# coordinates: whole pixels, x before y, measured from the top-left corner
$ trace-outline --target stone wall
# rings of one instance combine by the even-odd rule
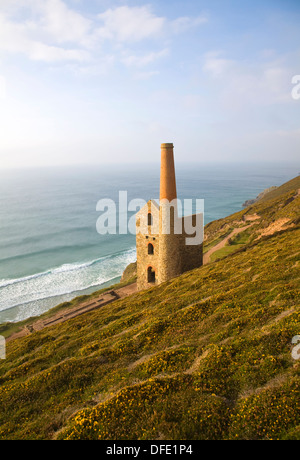
[[[159,212],[158,204],[150,200],[145,207],[140,210],[136,217],[137,225],[137,234],[136,238],[137,254],[137,286],[138,290],[146,289],[158,283],[159,249],[159,236],[158,232]],[[148,282],[148,270],[150,266],[155,274],[155,282]],[[152,214],[152,225],[148,225],[148,214]],[[153,247],[153,253],[149,255],[149,247],[150,243]]]
[[[159,268],[158,276],[160,284],[181,274],[181,258],[182,234],[176,234],[176,229],[175,225],[177,213],[176,202],[174,208],[170,210],[170,205],[168,201],[161,201],[159,213],[159,229],[160,245]]]
[[[192,234],[188,234],[185,230],[184,222],[183,225],[183,229],[181,249],[182,253],[181,262],[181,267],[182,273],[199,267],[203,265],[203,215],[200,214],[198,215],[189,216],[189,219],[191,219],[190,224],[195,228],[197,224],[197,231],[201,236],[201,244],[196,244],[190,245],[186,244],[187,239],[192,239],[196,243],[198,243],[198,239],[196,233]]]
[[[200,245],[186,245],[186,238],[191,238],[195,236],[186,232],[184,225],[184,221],[181,219],[176,220],[171,212],[171,218],[165,218],[168,211],[164,208],[164,203],[159,207],[156,203],[151,200],[139,212],[136,217],[137,227],[136,246],[137,244],[137,286],[138,290],[146,289],[156,284],[160,284],[185,272],[200,267],[203,263],[203,239]],[[195,228],[197,215],[190,216],[190,224]],[[155,275],[155,280],[149,280],[148,271],[151,268]],[[150,213],[152,217],[152,225],[148,225],[148,216]],[[168,219],[168,229],[163,226]],[[152,245],[154,251],[149,251],[149,245]],[[182,229],[181,233],[177,235],[178,228]],[[179,222],[179,227],[175,225]]]

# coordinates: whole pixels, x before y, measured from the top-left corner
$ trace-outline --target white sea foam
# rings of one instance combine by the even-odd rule
[[[44,276],[51,273],[51,271],[46,271],[48,272],[44,272],[36,274],[21,278],[15,279],[7,279],[9,280],[4,279],[0,280],[0,289],[3,288],[16,284],[25,282],[39,277]]]
[[[13,309],[22,310],[22,314],[18,313],[18,320],[31,316],[33,309],[35,314],[39,314],[46,308],[41,303],[49,304],[49,299],[83,291],[87,289],[99,286],[112,280],[120,276],[128,264],[136,260],[136,252],[134,247],[132,249],[87,262],[71,264],[65,264],[61,266],[45,272],[30,276],[13,280],[1,280],[0,285],[0,312]]]

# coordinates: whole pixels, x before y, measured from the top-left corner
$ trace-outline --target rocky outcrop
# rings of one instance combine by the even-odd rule
[[[266,189],[262,192],[254,199],[246,200],[243,204],[242,206],[244,207],[248,207],[248,206],[252,205],[261,199],[268,193],[276,189],[277,188],[276,186],[272,186],[272,187]]]
[[[137,273],[137,262],[135,262],[130,264],[129,264],[124,271],[122,275],[121,282],[128,281],[136,279]]]

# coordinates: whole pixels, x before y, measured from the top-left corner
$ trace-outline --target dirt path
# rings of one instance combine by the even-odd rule
[[[292,219],[286,218],[282,218],[277,220],[276,221],[271,223],[268,227],[260,231],[260,234],[257,239],[259,239],[264,236],[271,235],[272,235],[277,232],[294,226],[294,224],[287,225],[290,221]]]
[[[232,237],[244,231],[253,225],[254,224],[250,224],[250,225],[243,227],[239,228],[235,228],[232,232],[219,243],[208,251],[203,257],[203,263],[204,265],[209,263],[211,255],[213,254],[224,247]]]
[[[136,283],[135,283],[124,287],[106,292],[88,301],[80,303],[74,307],[63,310],[46,319],[35,320],[31,325],[27,325],[20,331],[11,335],[11,336],[7,338],[7,342],[29,335],[34,332],[39,331],[47,327],[62,323],[70,319],[95,310],[100,308],[115,301],[115,300],[122,299],[138,291]]]

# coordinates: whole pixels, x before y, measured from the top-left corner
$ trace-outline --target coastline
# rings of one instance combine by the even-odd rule
[[[7,340],[7,360],[2,363],[2,403],[5,410],[2,415],[2,436],[6,439],[101,439],[143,437],[152,438],[155,426],[155,438],[161,433],[183,439],[192,419],[185,416],[192,408],[196,408],[196,421],[211,414],[214,425],[208,429],[197,423],[194,433],[200,439],[221,438],[274,439],[274,425],[276,438],[294,438],[298,428],[297,398],[299,390],[299,365],[291,360],[291,338],[299,332],[299,310],[296,303],[299,284],[299,257],[297,251],[300,237],[299,218],[300,178],[296,178],[269,195],[259,203],[206,226],[206,251],[214,248],[216,258],[209,264],[186,273],[163,284],[135,293],[133,284],[128,286],[128,298],[120,298],[118,285],[112,289],[59,306],[43,316],[22,324],[23,329],[2,331]],[[184,417],[173,424],[169,432],[164,422],[169,415],[172,400],[176,417],[180,406]],[[119,423],[120,395],[125,397],[121,403],[126,425]],[[261,431],[261,426],[269,427],[265,420],[275,420],[267,433]],[[257,419],[257,397],[260,402],[261,419]],[[226,248],[220,248],[219,242],[226,239]],[[138,419],[138,432],[131,422]],[[282,222],[283,213],[286,218],[284,225],[273,225]],[[145,395],[151,399],[145,408]],[[155,405],[155,420],[151,419]],[[168,392],[157,393],[160,388]],[[221,425],[225,432],[217,431]]]
[[[103,307],[117,300],[122,299],[137,292],[136,283],[132,280],[126,283],[120,283],[115,285],[115,289],[111,289],[112,287],[95,292],[91,295],[77,297],[71,302],[66,302],[49,311],[47,316],[40,315],[38,318],[30,318],[30,321],[18,331],[13,333],[7,337],[7,342],[23,337],[24,337],[48,327],[57,325],[76,317]]]
[[[13,240],[9,246],[9,219],[0,230],[0,264],[2,271],[0,278],[6,278],[13,285],[2,288],[0,282],[0,303],[2,310],[0,314],[0,324],[9,321],[20,321],[28,317],[37,316],[65,301],[70,301],[78,296],[91,293],[118,281],[126,267],[136,259],[136,255],[126,256],[126,252],[135,246],[135,238],[131,235],[106,235],[100,239],[95,229],[96,216],[95,209],[91,209],[99,197],[99,182],[101,186],[101,194],[114,196],[115,190],[113,186],[122,187],[126,181],[129,197],[142,195],[150,188],[155,171],[153,168],[150,177],[135,169],[122,178],[117,174],[118,184],[101,183],[101,174],[93,176],[93,184],[84,173],[82,177],[73,171],[69,178],[74,185],[66,187],[62,180],[66,174],[62,172],[60,177],[53,172],[51,176],[53,183],[50,193],[53,198],[45,209],[31,220],[30,207],[36,196],[31,196],[26,205],[29,209],[29,218],[21,228],[16,227]],[[279,184],[285,182],[280,178],[291,175],[290,169],[271,167],[259,170],[257,165],[249,169],[235,165],[233,170],[207,167],[202,169],[196,166],[193,172],[189,167],[178,168],[178,187],[182,196],[194,199],[205,197],[205,225],[242,210],[245,198],[254,196],[268,184]],[[73,194],[79,178],[88,191],[79,206]],[[70,200],[67,207],[57,203],[55,193],[58,185]],[[36,259],[30,254],[37,254],[41,246],[45,248],[49,245],[54,246],[54,255],[46,251]],[[16,255],[10,263],[8,254],[22,254],[20,264]],[[96,257],[104,261],[95,265],[91,263]],[[31,238],[22,238],[23,232],[32,233]],[[73,232],[69,233],[69,221],[74,222]],[[43,232],[35,232],[35,226],[37,222]],[[14,221],[14,210],[9,213],[9,218]],[[44,232],[49,226],[50,240]],[[57,235],[60,241],[54,241],[53,235]],[[43,272],[48,274],[40,278],[38,274]],[[0,213],[5,211],[7,204],[2,210],[0,201]],[[23,281],[14,285],[18,277]],[[141,184],[135,185],[138,176]],[[56,247],[65,248],[60,253]],[[42,200],[44,192],[39,190]],[[123,260],[119,257],[123,251]],[[55,229],[58,233],[52,233]]]
[[[6,297],[10,298],[10,303],[0,313],[0,324],[8,322],[18,322],[30,317],[38,316],[55,307],[59,304],[70,301],[79,296],[88,295],[118,283],[121,279],[122,274],[127,265],[135,259],[135,248],[132,248],[119,251],[91,262],[84,262],[73,264],[65,264],[57,268],[51,269],[46,272],[15,280],[7,280],[0,289],[0,301]]]
[[[17,329],[19,332],[13,332],[13,337],[25,336],[39,329],[40,325],[52,318],[56,318],[58,313],[62,317],[64,315],[61,311],[67,310],[67,318],[70,311],[74,310],[74,314],[76,317],[76,311],[83,308],[85,312],[89,311],[89,303],[94,310],[94,302],[98,303],[96,309],[104,305],[101,302],[103,295],[113,293],[113,298],[107,300],[107,304],[117,299],[119,297],[114,297],[114,293],[127,287],[135,285],[136,279],[136,262],[132,262],[126,267],[121,275],[97,287],[92,286],[82,291],[74,291],[74,293],[58,296],[53,296],[52,301],[55,297],[59,301],[49,309],[45,304],[45,311],[38,315],[27,318],[23,321],[16,321],[11,323],[8,321],[0,323],[0,329],[4,334],[8,331]],[[230,235],[226,235],[226,237],[204,253],[204,265],[208,264],[212,255],[227,244],[233,236],[245,231],[253,224],[234,229]],[[272,186],[269,191],[278,188]],[[52,319],[50,324],[54,324],[55,319]],[[37,329],[31,324],[38,324]],[[135,286],[132,292],[137,291]],[[46,302],[42,298],[40,302]],[[262,192],[261,196],[267,194]],[[122,293],[119,298],[123,298]],[[208,225],[214,222],[212,220]],[[71,296],[69,299],[67,296]]]

